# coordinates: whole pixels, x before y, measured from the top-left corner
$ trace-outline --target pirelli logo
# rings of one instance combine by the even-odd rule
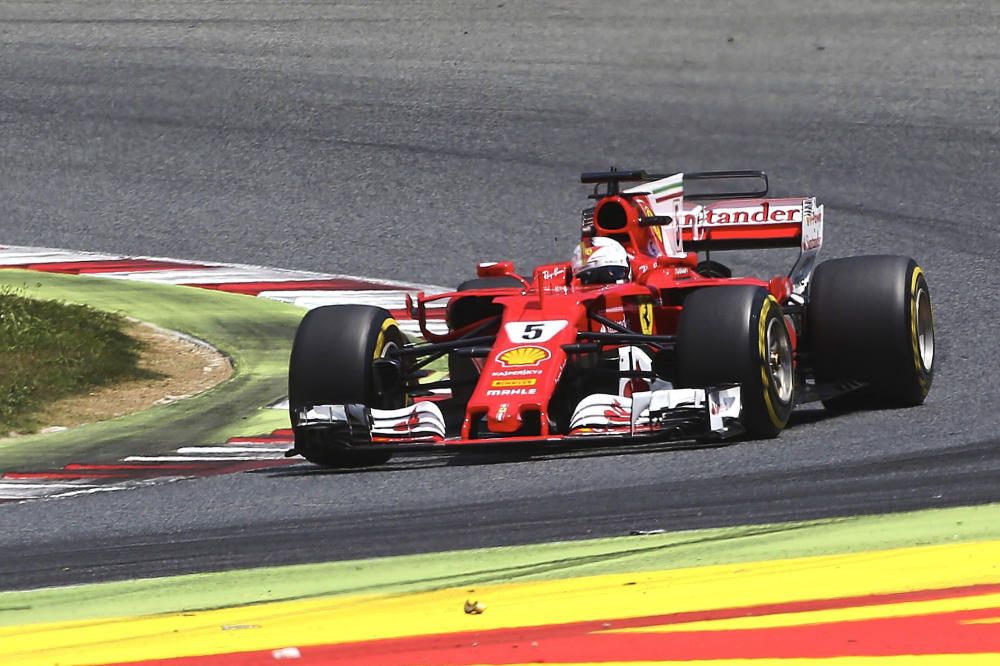
[[[523,378],[519,379],[510,379],[492,380],[491,385],[492,388],[502,388],[517,387],[534,386],[537,380],[533,378]]]

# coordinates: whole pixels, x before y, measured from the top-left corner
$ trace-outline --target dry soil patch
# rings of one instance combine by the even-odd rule
[[[92,390],[88,394],[69,397],[57,401],[39,413],[42,431],[52,431],[123,416],[155,406],[193,396],[217,385],[230,377],[233,370],[229,359],[215,349],[140,322],[130,322],[125,332],[143,343],[139,367],[157,373],[158,378],[130,380]]]

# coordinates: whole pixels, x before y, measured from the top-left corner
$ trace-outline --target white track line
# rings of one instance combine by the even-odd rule
[[[282,302],[309,309],[327,305],[342,304],[368,304],[375,305],[388,309],[401,309],[405,307],[407,294],[413,294],[413,291],[389,290],[276,290],[259,292],[258,297]]]
[[[68,497],[106,492],[112,492],[126,490],[131,487],[126,484],[123,483],[119,484],[111,484],[103,486],[96,486],[92,488],[54,493],[47,497]]]
[[[123,459],[124,462],[207,462],[256,461],[275,460],[283,458],[283,455],[274,454],[264,457],[260,456],[238,455],[231,456],[207,455],[198,456],[196,455],[172,455],[150,456],[129,456]]]
[[[189,278],[199,279],[196,274],[202,274],[205,283],[230,282],[224,276],[251,276],[247,281],[252,282],[289,280],[294,287],[294,281],[311,280],[345,280],[358,281],[387,286],[402,290],[424,291],[428,293],[442,293],[446,288],[434,285],[396,281],[379,278],[332,273],[324,273],[267,267],[249,264],[212,262],[150,256],[130,256],[39,247],[0,245],[0,266],[10,265],[97,261],[131,261],[136,260],[157,261],[191,265],[192,269],[174,269],[159,271],[148,271],[100,273],[88,274],[94,277],[111,277],[137,279],[147,276],[147,281],[165,281],[170,283],[179,278],[179,282],[189,282]],[[176,276],[165,275],[176,272]],[[268,278],[274,275],[277,279]]]
[[[46,485],[42,488],[36,488],[32,494],[23,494],[19,496],[10,496],[0,495],[0,501],[21,501],[71,497],[90,494],[128,490],[160,483],[179,480],[191,477],[173,476],[139,479],[131,479],[100,485],[91,485],[81,484],[67,489],[65,484],[54,483]]]
[[[278,290],[259,292],[258,297],[282,302],[311,310],[322,306],[346,304],[370,304],[390,310],[401,310],[406,307],[406,294],[415,295],[415,291],[389,290]],[[408,318],[399,318],[398,323],[404,332],[412,336],[420,336],[421,332],[417,322]],[[446,323],[439,319],[428,318],[427,326],[431,332],[441,334],[446,333],[448,329]],[[443,307],[429,308],[431,316],[443,312]]]
[[[397,320],[402,331],[412,338],[415,337],[422,337],[422,332],[417,322],[410,320]],[[447,325],[443,323],[428,322],[427,327],[430,332],[436,334],[445,334],[448,330]]]
[[[307,273],[277,269],[262,269],[258,270],[234,268],[221,266],[210,268],[174,269],[142,271],[108,272],[102,273],[98,276],[113,279],[121,279],[162,284],[232,284],[262,282],[278,282],[302,280],[319,280],[328,279],[325,275],[318,273]]]
[[[55,482],[41,483],[29,481],[25,482],[15,481],[0,481],[0,500],[17,500],[36,499],[71,492],[78,492],[84,490],[92,490],[101,486],[89,483]]]
[[[263,454],[272,453],[282,453],[289,448],[286,446],[272,446],[243,446],[235,445],[215,446],[183,447],[179,448],[176,452],[181,455],[205,455],[214,454],[227,455],[231,453],[242,453],[240,454],[259,453]]]

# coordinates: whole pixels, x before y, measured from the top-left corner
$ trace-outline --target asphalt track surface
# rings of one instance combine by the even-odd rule
[[[329,473],[309,466],[165,484],[150,489],[0,507],[0,589],[217,569],[625,534],[634,529],[668,529],[844,515],[1000,500],[1000,448],[997,329],[1000,320],[998,194],[1000,190],[1000,5],[988,2],[697,2],[426,2],[358,4],[157,2],[0,3],[0,242],[240,262],[453,284],[470,276],[477,259],[511,258],[524,267],[570,255],[586,190],[575,182],[579,171],[615,165],[664,169],[764,168],[776,194],[815,194],[827,205],[825,257],[890,252],[916,256],[927,272],[936,307],[939,369],[926,406],[828,418],[822,410],[803,410],[780,440],[697,450],[648,450],[515,458],[401,460],[371,472]],[[738,272],[776,274],[788,269],[790,257],[764,253],[732,257]]]

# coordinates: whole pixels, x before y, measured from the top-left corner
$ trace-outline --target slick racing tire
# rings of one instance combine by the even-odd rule
[[[817,267],[812,278],[807,309],[807,342],[813,357],[817,384],[844,388],[857,384],[860,388],[823,401],[827,408],[835,411],[885,407],[909,407],[923,403],[932,383],[934,367],[934,320],[928,285],[922,270],[912,258],[898,256],[859,256],[827,261]]]
[[[376,465],[388,461],[392,454],[386,451],[359,451],[346,449],[347,442],[338,440],[333,432],[320,429],[298,427],[297,412],[299,408],[328,404],[332,405],[363,404],[369,407],[388,409],[406,406],[406,395],[401,390],[388,394],[377,394],[373,360],[383,357],[390,348],[403,346],[407,340],[390,313],[382,308],[364,305],[333,305],[316,308],[308,312],[299,325],[292,348],[289,369],[289,397],[290,415],[295,435],[295,447],[299,454],[316,464],[333,467],[350,467]]]
[[[748,436],[763,439],[777,437],[786,426],[795,401],[795,384],[790,336],[779,304],[764,288],[740,285],[698,289],[685,298],[678,326],[677,349],[677,383],[679,387],[700,388],[730,384],[741,385],[742,421]]]

